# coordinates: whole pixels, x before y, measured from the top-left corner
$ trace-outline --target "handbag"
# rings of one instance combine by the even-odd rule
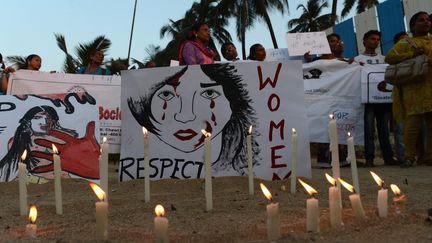
[[[428,57],[425,55],[420,55],[413,58],[400,62],[400,63],[387,66],[385,73],[385,80],[390,84],[397,86],[401,86],[420,82],[424,81],[427,75],[429,70],[429,66]],[[408,39],[407,38],[408,43],[415,48],[418,48],[417,45]]]

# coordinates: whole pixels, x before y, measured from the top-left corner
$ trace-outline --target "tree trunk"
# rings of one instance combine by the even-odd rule
[[[332,12],[331,22],[332,26],[334,26],[336,22],[337,16],[337,0],[333,0],[332,5],[332,10],[331,14]]]
[[[270,32],[271,38],[273,43],[274,49],[278,49],[278,47],[274,32],[271,21],[267,12],[268,11],[266,11],[263,16],[266,23]]]
[[[241,39],[242,51],[242,56],[243,60],[246,60],[246,49],[245,34],[245,27],[242,27],[242,35],[241,33],[242,37]]]

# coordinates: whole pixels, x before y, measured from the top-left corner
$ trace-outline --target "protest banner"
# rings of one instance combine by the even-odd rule
[[[325,32],[307,32],[303,33],[286,33],[286,41],[288,49],[289,56],[302,56],[308,52],[312,55],[319,54],[327,54],[331,53],[331,52]]]
[[[364,108],[360,101],[360,78],[361,66],[356,64],[349,64],[345,62],[337,60],[320,60],[303,65],[304,81],[306,105],[310,136],[310,141],[320,143],[329,143],[329,139],[328,130],[322,126],[327,126],[329,119],[329,114],[333,114],[337,120],[338,130],[338,138],[340,144],[346,144],[347,138],[347,132],[351,132],[354,136],[356,144],[364,145],[363,128],[363,116]]]
[[[200,133],[202,129],[211,133],[212,153],[211,153],[213,176],[239,176],[247,174],[246,137],[249,126],[253,126],[252,141],[254,172],[256,178],[269,179],[284,179],[290,175],[291,161],[291,129],[296,128],[298,136],[298,148],[299,160],[297,176],[311,177],[310,165],[309,136],[307,125],[301,68],[301,62],[297,61],[287,62],[250,62],[170,67],[122,72],[122,90],[121,101],[123,112],[122,122],[121,153],[119,168],[119,181],[144,178],[142,126],[148,130],[150,170],[150,179],[177,178],[203,178],[204,135]]]
[[[393,86],[386,82],[384,75],[385,75],[385,70],[388,64],[377,64],[371,65],[365,64],[361,69],[361,103],[392,103],[392,97],[391,97]]]
[[[62,178],[80,178],[95,180],[99,180],[99,160],[100,150],[99,141],[97,107],[96,100],[86,93],[68,93],[66,94],[34,95],[22,95],[16,96],[4,95],[0,96],[0,182],[14,181],[18,173],[18,162],[21,162],[21,156],[26,149],[27,155],[24,161],[29,174],[30,182],[43,183],[53,178],[53,156],[52,143],[56,146],[61,158]]]
[[[98,111],[100,122],[100,133],[102,137],[106,136],[110,145],[110,153],[119,153],[120,149],[121,123],[120,92],[121,76],[115,76],[87,75],[75,74],[51,73],[23,70],[19,70],[11,76],[8,86],[8,94],[16,95],[17,94],[45,94],[56,93],[79,92],[86,92],[98,99]]]

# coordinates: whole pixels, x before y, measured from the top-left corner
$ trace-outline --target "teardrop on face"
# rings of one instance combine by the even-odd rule
[[[163,113],[163,115],[161,119],[164,120],[165,118],[165,113]]]
[[[164,101],[163,107],[164,111],[167,107],[167,103],[168,102]]]
[[[210,107],[212,110],[215,106],[215,103],[213,99],[212,99],[210,103]]]
[[[212,112],[211,120],[213,121],[215,126],[217,126],[216,118],[214,113]]]

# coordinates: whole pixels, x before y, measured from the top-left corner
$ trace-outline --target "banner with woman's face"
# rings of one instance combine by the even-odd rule
[[[213,176],[224,176],[246,175],[248,161],[246,139],[250,125],[252,128],[252,144],[254,172],[256,177],[264,179],[282,179],[289,176],[291,169],[291,129],[295,128],[299,138],[297,175],[310,177],[309,136],[307,126],[301,63],[297,61],[287,62],[255,62],[185,66],[128,71],[122,73],[122,120],[121,157],[119,167],[119,177],[121,181],[143,178],[144,173],[143,158],[143,140],[142,126],[148,130],[150,147],[149,157],[150,163],[150,175],[151,179],[176,178],[203,178],[203,158],[205,137],[201,130],[211,133]]]
[[[80,178],[95,180],[99,180],[99,157],[100,153],[99,138],[99,124],[97,113],[96,100],[90,95],[86,93],[69,93],[67,94],[0,96],[0,182],[12,181],[17,179],[18,171],[18,162],[25,163],[30,182],[43,183],[53,178],[53,152],[52,145],[56,146],[61,160],[62,178]],[[21,157],[25,150],[27,156]]]

